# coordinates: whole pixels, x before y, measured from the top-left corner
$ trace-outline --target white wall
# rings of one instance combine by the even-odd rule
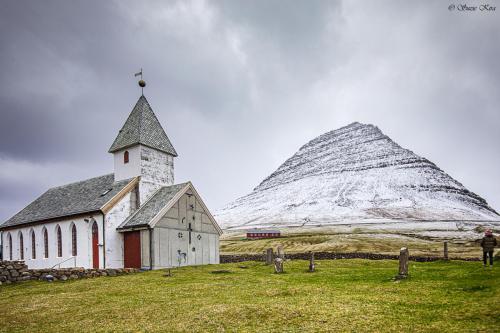
[[[113,153],[114,161],[114,167],[115,181],[133,178],[133,177],[140,176],[141,172],[141,162],[140,151],[141,153],[140,145],[136,145]],[[129,162],[125,164],[124,161],[124,154],[125,150],[129,152]]]
[[[141,267],[144,269],[149,269],[151,268],[150,263],[150,254],[149,250],[150,246],[150,230],[148,229],[146,230],[142,230],[140,231],[141,239],[140,238],[141,244]]]
[[[92,268],[92,222],[85,222],[82,217],[77,219],[68,219],[60,221],[7,230],[2,233],[4,259],[9,260],[9,252],[7,239],[9,232],[12,236],[13,254],[12,260],[21,260],[19,246],[19,232],[23,232],[24,250],[24,260],[30,269],[49,268],[66,260],[60,267],[75,267],[75,258],[76,260],[76,267]],[[72,244],[71,227],[74,223],[77,229],[77,257],[72,257]],[[62,256],[58,258],[56,226],[61,227],[62,249]],[[48,235],[49,257],[44,258],[44,244],[43,229],[47,229]],[[102,244],[102,214],[93,216],[97,223],[99,228],[99,244]],[[36,259],[32,259],[32,254],[31,229],[35,234]],[[100,246],[100,256],[99,261],[102,268],[103,258],[102,246]]]
[[[174,156],[139,144],[113,153],[114,157],[114,169],[116,181],[141,176],[139,188],[140,196],[140,202],[143,203],[161,186],[166,186],[174,184]],[[129,151],[129,162],[124,164],[124,152]]]
[[[172,185],[174,182],[174,167],[173,156],[155,149],[140,145],[141,169],[141,177],[143,181],[152,182],[164,185]]]
[[[215,264],[219,263],[219,235],[202,206],[195,198],[194,195],[190,196],[184,194],[174,206],[162,217],[153,230],[153,263],[154,269],[158,269],[168,267],[175,267],[179,265],[179,251],[186,254],[185,261],[183,255],[180,266],[192,265]],[[189,243],[189,223],[191,223],[191,243]]]
[[[131,213],[130,201],[131,194],[129,191],[105,216],[105,229],[106,242],[105,246],[106,256],[106,268],[124,268],[124,247],[123,234],[116,231],[116,229]]]
[[[140,177],[141,175],[139,191],[141,203],[144,203],[151,195],[155,191],[161,186],[174,185],[174,158],[173,156],[157,150],[144,146],[140,145]]]

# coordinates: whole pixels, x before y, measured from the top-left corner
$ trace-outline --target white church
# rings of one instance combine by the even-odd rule
[[[174,184],[174,158],[178,155],[145,97],[142,94],[109,150],[114,160],[114,173],[101,176],[66,185],[51,188],[11,218],[0,225],[3,260],[22,260],[31,268],[56,268],[73,267],[96,268],[129,268],[156,269],[188,265],[219,264],[219,237],[223,233],[191,182]]]

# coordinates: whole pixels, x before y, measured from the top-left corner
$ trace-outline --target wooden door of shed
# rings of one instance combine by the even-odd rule
[[[124,268],[141,268],[141,246],[140,231],[133,231],[124,233]]]

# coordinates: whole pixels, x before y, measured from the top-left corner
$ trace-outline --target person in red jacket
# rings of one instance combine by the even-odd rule
[[[483,266],[486,267],[487,265],[487,258],[489,255],[490,268],[492,268],[493,264],[493,254],[494,250],[497,245],[497,241],[495,237],[493,235],[492,230],[489,229],[485,231],[485,235],[482,239],[480,244],[483,249]]]

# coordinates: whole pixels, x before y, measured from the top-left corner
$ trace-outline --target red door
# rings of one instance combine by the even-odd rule
[[[98,233],[98,227],[96,222],[94,222],[92,226],[92,248],[93,268],[98,270],[99,266],[99,249],[98,242],[99,238]]]
[[[124,264],[125,268],[141,268],[141,250],[140,231],[133,231],[124,233]]]

